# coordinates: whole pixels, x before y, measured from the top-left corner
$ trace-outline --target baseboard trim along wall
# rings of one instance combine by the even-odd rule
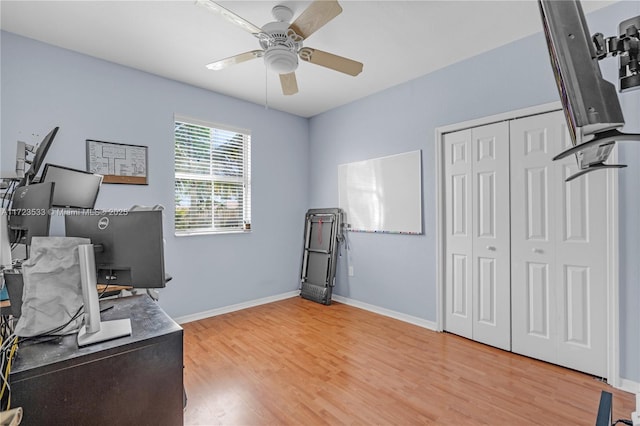
[[[636,395],[636,406],[635,410],[631,415],[634,426],[640,426],[640,382],[636,382],[625,378],[620,378],[620,389],[625,391]]]
[[[628,379],[622,378],[620,380],[620,389],[627,392],[640,395],[640,383]],[[640,410],[640,407],[637,407],[638,410]]]
[[[437,332],[437,326],[436,322],[431,321],[416,317],[406,314],[362,302],[341,296],[334,294],[332,296],[332,300],[341,303],[366,310],[378,314],[389,317]]]
[[[248,301],[184,316],[175,318],[174,319],[178,324],[182,324],[249,308],[282,300],[293,297],[298,297],[300,293],[299,289],[286,293]],[[369,304],[334,294],[331,300],[392,318],[434,331],[437,331],[437,324],[434,322],[377,306]]]
[[[290,298],[299,296],[300,292],[299,290],[294,290],[294,291],[252,300],[236,304],[222,307],[193,314],[175,318],[174,319],[178,324],[182,324],[228,313],[241,310]]]

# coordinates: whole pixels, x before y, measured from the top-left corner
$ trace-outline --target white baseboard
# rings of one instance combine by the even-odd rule
[[[640,383],[627,379],[621,378],[619,383],[620,385],[619,389],[629,392],[634,394],[636,398],[636,406],[635,411],[631,413],[632,422],[634,426],[640,426]]]
[[[369,311],[378,314],[396,319],[434,331],[437,331],[437,324],[434,322],[399,312],[376,306],[334,294],[332,296],[332,300]]]
[[[627,392],[635,394],[640,394],[640,383],[628,379],[622,378],[620,378],[620,383],[619,389],[620,389]],[[637,408],[640,409],[640,407]]]
[[[248,301],[232,305],[174,318],[177,323],[182,324],[212,317],[240,310],[299,296],[300,292],[299,289],[286,293]],[[334,294],[332,300],[385,316],[393,318],[437,332],[437,324],[434,322],[399,312],[376,306]]]
[[[182,324],[228,313],[261,305],[278,301],[293,297],[299,296],[300,292],[299,290],[294,290],[294,291],[252,300],[236,304],[214,309],[201,312],[180,317],[174,319],[178,324]]]

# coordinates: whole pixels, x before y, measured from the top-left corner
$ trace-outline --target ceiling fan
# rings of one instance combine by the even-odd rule
[[[353,76],[359,75],[363,68],[363,63],[309,47],[303,47],[303,43],[308,37],[342,12],[342,8],[336,0],[315,0],[297,18],[294,22],[290,24],[293,14],[291,9],[283,5],[277,5],[271,10],[275,21],[268,23],[261,28],[256,26],[212,0],[197,0],[197,3],[220,15],[236,25],[251,33],[258,39],[261,49],[254,50],[243,53],[208,64],[207,68],[213,70],[220,70],[239,63],[262,57],[267,68],[279,74],[283,95],[292,95],[298,92],[297,82],[295,72],[298,66],[298,57],[303,61],[318,65]]]

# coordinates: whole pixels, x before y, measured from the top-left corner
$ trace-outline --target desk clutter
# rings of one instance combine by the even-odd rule
[[[12,406],[23,408],[23,425],[160,425],[173,426],[182,424],[184,404],[183,371],[183,330],[147,294],[100,300],[102,322],[108,322],[127,318],[131,324],[131,335],[79,348],[74,334],[52,337],[43,341],[30,340],[19,343],[19,350],[10,374]]]
[[[100,300],[109,297],[123,298],[123,290],[133,293],[143,289],[156,301],[159,296],[151,290],[164,287],[169,279],[164,267],[163,210],[160,204],[152,207],[134,206],[129,209],[96,210],[95,206],[103,176],[82,170],[46,163],[44,159],[54,140],[61,132],[55,126],[36,147],[22,142],[17,142],[16,175],[2,180],[0,203],[0,270],[2,279],[0,313],[0,422],[9,418],[4,414],[12,412],[11,398],[14,389],[12,366],[26,347],[46,345],[54,339],[73,338],[72,350],[132,335],[132,322],[127,316],[101,322]],[[50,235],[51,218],[55,215],[64,217],[64,235]]]

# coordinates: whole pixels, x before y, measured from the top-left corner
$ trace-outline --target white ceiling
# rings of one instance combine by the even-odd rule
[[[340,0],[344,12],[305,40],[305,45],[363,62],[364,70],[359,76],[353,77],[302,61],[296,73],[300,92],[292,96],[282,96],[278,75],[267,73],[261,58],[218,71],[206,70],[205,65],[213,61],[259,48],[257,38],[190,0],[174,1],[15,1],[1,0],[0,4],[1,28],[13,33],[252,102],[264,105],[304,117],[309,117],[418,77],[466,58],[503,45],[542,30],[536,1],[366,1]],[[223,1],[219,3],[259,27],[272,20],[271,9],[275,4],[285,4],[294,11],[294,19],[309,5],[310,1]],[[613,1],[582,1],[585,13],[604,6]]]

